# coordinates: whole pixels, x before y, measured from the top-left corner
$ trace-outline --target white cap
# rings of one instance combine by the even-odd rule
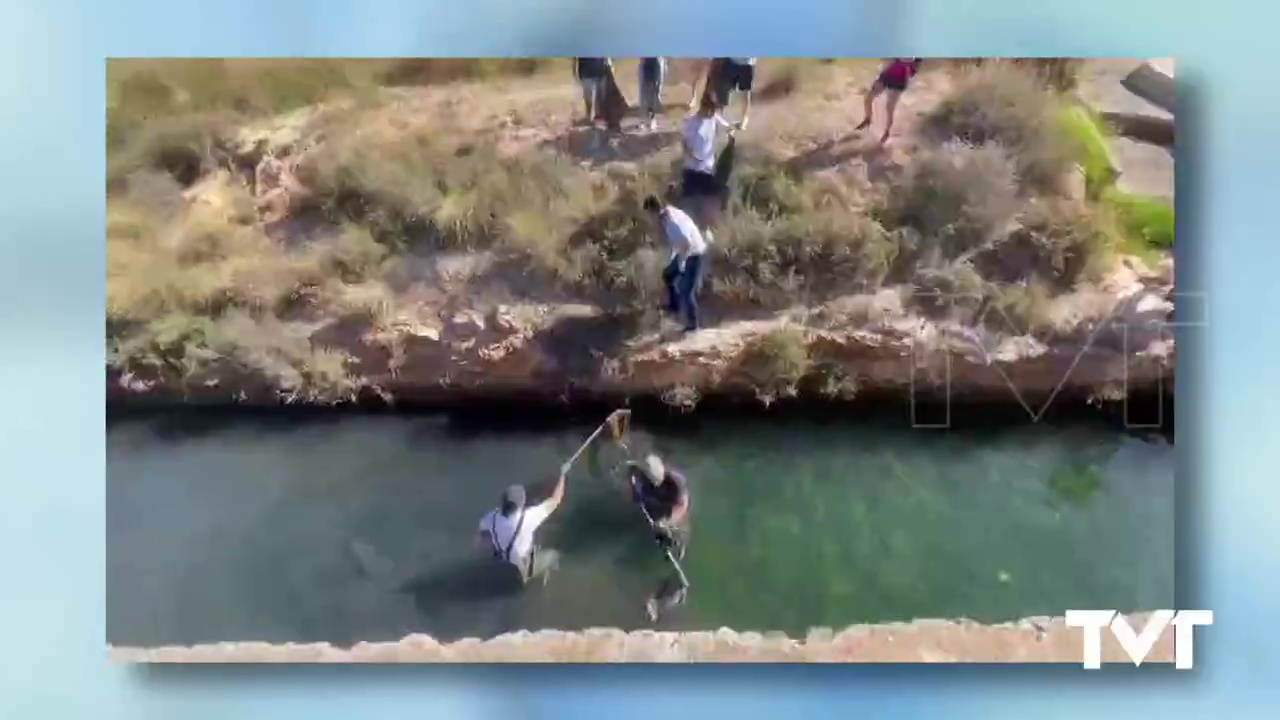
[[[665,467],[661,458],[655,454],[650,453],[644,458],[644,469],[645,473],[652,482],[657,483],[661,482],[665,476]]]

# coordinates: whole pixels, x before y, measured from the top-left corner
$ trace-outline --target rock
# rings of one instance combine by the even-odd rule
[[[475,336],[484,331],[486,327],[484,316],[480,312],[473,310],[462,310],[452,315],[448,321],[448,329],[450,334],[458,338],[474,340]]]
[[[440,329],[425,324],[411,318],[406,318],[402,317],[392,323],[392,329],[397,332],[405,334],[417,339],[438,342],[441,336]]]
[[[1061,619],[1037,617],[1007,624],[985,625],[967,621],[918,620],[910,623],[854,626],[834,634],[828,629],[815,629],[801,642],[780,633],[740,633],[723,628],[715,632],[656,632],[649,630],[627,633],[614,629],[593,629],[582,632],[520,631],[485,640],[469,638],[446,644],[419,633],[395,642],[359,643],[346,650],[322,643],[272,645],[260,642],[222,643],[201,646],[148,648],[108,647],[111,662],[185,663],[196,662],[508,662],[520,661],[561,662],[943,662],[1035,662],[1078,663],[1080,658],[1079,630],[1067,627]],[[1173,632],[1170,626],[1158,639],[1147,661],[1155,663],[1173,662]],[[1124,662],[1125,654],[1111,635],[1103,635],[1103,657],[1106,662]],[[1131,626],[1146,623],[1143,613],[1128,616]]]
[[[141,393],[149,391],[154,388],[156,384],[154,380],[144,380],[129,372],[124,372],[119,378],[118,383],[120,387],[129,392]]]
[[[1130,91],[1170,113],[1175,112],[1176,100],[1176,86],[1174,74],[1174,61],[1171,57],[1165,59],[1149,60],[1141,64],[1125,77],[1122,84]]]

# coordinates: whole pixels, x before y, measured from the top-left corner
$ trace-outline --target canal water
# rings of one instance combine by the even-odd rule
[[[417,631],[445,639],[491,636],[516,629],[648,628],[643,603],[671,571],[612,472],[623,453],[605,437],[570,472],[565,502],[538,534],[541,543],[561,551],[562,563],[548,583],[513,593],[473,541],[478,521],[510,483],[527,483],[532,493],[549,491],[557,468],[595,427],[590,425],[482,432],[438,416],[190,422],[182,417],[155,417],[110,422],[107,440],[107,634],[112,644],[146,646],[240,640],[350,643],[396,639]],[[912,430],[893,422],[709,418],[659,430],[632,423],[630,445],[638,451],[655,449],[689,476],[693,494],[691,543],[683,565],[692,587],[686,602],[658,621],[659,629],[779,630],[801,637],[810,627],[954,617],[1002,621],[1078,608],[1148,609],[1172,606],[1174,581],[1174,447],[1137,440],[1100,425],[1028,426],[982,433]]]

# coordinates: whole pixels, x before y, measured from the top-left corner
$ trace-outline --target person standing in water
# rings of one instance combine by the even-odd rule
[[[658,455],[650,453],[639,463],[631,462],[627,464],[629,486],[632,501],[641,506],[652,522],[655,539],[664,550],[668,550],[676,562],[683,559],[688,548],[690,496],[688,482],[684,474],[666,465]],[[673,567],[673,574],[665,579],[653,596],[645,602],[646,613],[651,621],[656,621],[660,613],[682,602],[687,590],[679,573]]]
[[[657,126],[657,117],[663,110],[661,97],[667,69],[667,62],[665,57],[650,57],[641,59],[639,71],[639,92],[640,106],[647,115],[649,132],[655,131]]]
[[[869,128],[873,119],[873,103],[882,94],[886,95],[885,109],[887,118],[885,128],[879,142],[883,145],[888,142],[894,121],[896,108],[901,96],[919,69],[921,58],[895,58],[886,64],[864,98],[864,119],[855,129],[860,131]]]
[[[526,493],[524,487],[514,484],[504,492],[499,506],[485,515],[480,521],[477,544],[487,544],[495,560],[515,566],[524,584],[539,577],[545,583],[549,573],[559,562],[559,553],[555,550],[539,547],[535,541],[535,532],[559,506],[563,500],[568,466],[561,466],[559,478],[551,495],[540,503],[531,507],[526,506]]]

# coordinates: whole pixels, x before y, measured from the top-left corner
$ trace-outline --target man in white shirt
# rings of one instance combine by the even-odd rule
[[[661,275],[668,294],[666,310],[675,315],[684,314],[684,332],[693,332],[699,328],[697,294],[700,290],[705,270],[705,255],[707,244],[702,232],[690,216],[679,208],[662,202],[657,196],[651,195],[645,199],[643,208],[656,216],[663,238],[672,248],[671,259]]]
[[[720,205],[726,189],[716,176],[716,159],[715,148],[718,131],[722,128],[732,131],[733,126],[717,113],[714,101],[709,97],[704,99],[699,111],[685,119],[681,127],[683,155],[683,163],[681,196],[694,206],[704,233],[710,238],[710,230],[718,224]]]
[[[558,507],[563,499],[568,466],[562,466],[560,476],[550,497],[536,505],[527,508],[525,488],[516,484],[505,491],[500,506],[486,514],[480,521],[477,543],[488,545],[495,559],[512,564],[519,570],[522,581],[526,583],[532,579],[541,577],[545,583],[548,572],[558,564],[559,554],[554,550],[538,547],[535,541],[535,532]]]

